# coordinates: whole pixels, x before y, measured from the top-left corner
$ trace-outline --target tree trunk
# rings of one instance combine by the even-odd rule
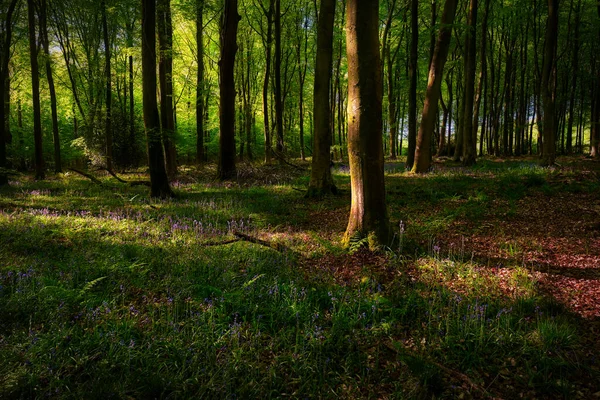
[[[548,0],[548,17],[546,31],[542,83],[543,105],[544,109],[543,122],[543,152],[542,165],[547,166],[551,166],[555,164],[556,150],[556,127],[555,104],[555,99],[553,95],[554,81],[552,76],[555,68],[555,57],[557,42],[558,18],[558,0]]]
[[[172,46],[173,45],[171,11],[170,0],[158,0],[157,4],[158,16],[158,32],[160,52],[159,59],[160,104],[160,113],[162,132],[162,136],[165,154],[167,174],[172,178],[177,175],[177,161],[176,148],[174,143],[175,135],[174,113],[173,106],[173,67]]]
[[[236,173],[235,156],[236,152],[235,145],[235,99],[236,95],[234,74],[237,45],[236,39],[237,35],[237,29],[240,18],[238,11],[238,0],[226,0],[221,22],[220,35],[220,51],[219,70],[220,108],[219,112],[220,122],[220,140],[219,153],[218,176],[219,180],[228,180],[236,177]]]
[[[333,60],[333,31],[336,0],[321,0],[317,30],[317,42],[313,105],[314,126],[312,163],[311,174],[307,197],[317,197],[327,194],[337,192],[330,170],[331,156],[330,151],[332,139],[329,91],[331,78],[331,71]]]
[[[200,164],[205,161],[206,157],[204,153],[204,90],[204,53],[203,30],[203,20],[204,0],[196,0],[196,32],[197,54],[198,66],[197,70],[196,91],[196,163]]]
[[[43,151],[43,141],[41,121],[40,93],[39,80],[38,49],[36,41],[36,28],[34,0],[27,0],[28,10],[29,40],[29,48],[31,68],[32,90],[34,121],[34,136],[35,158],[35,175],[36,179],[45,179],[45,173]]]
[[[347,245],[357,237],[368,237],[371,249],[390,243],[390,227],[385,198],[384,167],[382,127],[382,88],[381,65],[379,49],[378,23],[379,1],[349,0],[347,4],[347,20],[346,27],[349,93],[348,98],[348,140],[352,198],[349,220],[344,240]]]
[[[9,93],[9,62],[10,48],[12,41],[12,18],[18,0],[12,0],[7,8],[6,15],[4,21],[0,21],[4,26],[0,27],[0,98],[3,102],[0,108],[0,169],[7,168],[6,144],[10,142],[9,120],[10,108],[6,106],[6,98]],[[0,173],[0,186],[8,184],[8,177],[4,174]],[[21,130],[20,135],[23,135]]]
[[[281,71],[282,58],[281,49],[281,0],[275,0],[274,24],[275,26],[275,108],[276,130],[276,150],[281,157],[283,155],[284,147],[283,118],[283,107],[282,92]],[[279,161],[283,162],[282,157]]]
[[[142,70],[143,92],[143,107],[144,121],[147,139],[148,156],[151,184],[151,197],[165,198],[173,196],[169,183],[165,167],[156,91],[157,87],[156,64],[156,5],[155,0],[142,0]]]
[[[113,148],[112,125],[112,93],[111,70],[111,58],[110,45],[106,12],[106,2],[102,0],[101,5],[103,36],[104,47],[105,65],[106,92],[105,95],[106,106],[105,125],[106,157],[106,163],[107,169],[112,170],[113,158]]]
[[[465,64],[464,112],[463,119],[463,133],[464,137],[463,148],[463,158],[462,162],[464,166],[471,166],[475,164],[476,160],[476,141],[474,136],[473,119],[473,113],[476,65],[476,34],[477,16],[478,0],[470,0],[468,23],[465,35],[465,47],[466,51]]]
[[[418,57],[418,0],[411,0],[411,39],[409,65],[409,89],[408,132],[408,149],[406,167],[412,169],[414,164],[417,141],[417,128],[416,124],[417,106],[417,79]]]
[[[573,127],[575,110],[574,108],[575,98],[579,68],[580,31],[581,13],[581,0],[578,0],[575,10],[575,27],[574,42],[572,52],[571,72],[572,71],[569,105],[569,111],[566,146],[566,153],[570,155],[573,151],[573,146],[572,142],[573,136]]]
[[[424,173],[429,170],[431,159],[431,145],[432,133],[435,125],[438,106],[438,102],[441,92],[441,86],[443,75],[443,70],[447,58],[451,35],[451,27],[453,23],[456,11],[457,0],[446,0],[442,16],[441,25],[430,68],[428,82],[421,122],[418,135],[415,156],[415,160],[412,171],[416,173]]]

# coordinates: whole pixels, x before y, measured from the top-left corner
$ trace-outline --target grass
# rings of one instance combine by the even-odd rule
[[[548,195],[543,188],[552,186],[553,172],[529,166],[505,168],[485,161],[474,173],[443,171],[421,177],[393,169],[387,176],[389,210],[402,242],[402,254],[391,248],[384,260],[361,250],[349,254],[338,246],[344,223],[349,196],[348,175],[335,175],[345,194],[322,202],[305,201],[294,188],[306,184],[305,176],[253,187],[213,184],[198,176],[176,184],[177,200],[149,201],[145,189],[114,184],[106,177],[102,187],[68,174],[40,183],[25,176],[0,191],[0,398],[428,398],[455,398],[470,391],[473,396],[577,397],[597,392],[598,366],[583,345],[584,322],[538,291],[534,275],[520,264],[506,266],[506,275],[494,276],[464,248],[441,249],[436,238],[450,232],[470,229],[492,217],[508,213],[517,201],[533,195]],[[242,241],[220,246],[212,244],[230,239],[234,230],[287,245],[295,252],[282,252]],[[503,251],[516,257],[523,249],[509,241]],[[562,193],[569,184],[562,182],[547,193]],[[584,192],[594,189],[593,183],[577,183]],[[334,271],[342,269],[350,274],[339,280]],[[468,381],[447,372],[456,371]],[[471,391],[472,383],[483,391]]]

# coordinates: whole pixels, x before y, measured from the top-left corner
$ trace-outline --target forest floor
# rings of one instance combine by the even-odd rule
[[[339,245],[350,213],[349,169],[343,162],[334,166],[334,178],[342,194],[319,200],[306,200],[301,192],[308,184],[307,169],[241,164],[237,182],[214,182],[214,167],[184,168],[173,186],[178,196],[173,200],[150,200],[144,186],[128,186],[101,172],[92,172],[102,184],[69,172],[38,183],[28,175],[16,176],[9,187],[0,189],[0,398],[186,398],[281,397],[304,398],[600,398],[600,162],[578,157],[564,157],[554,169],[539,168],[535,158],[483,159],[469,170],[447,160],[437,161],[430,175],[407,174],[401,161],[386,163],[387,203],[395,234],[394,246],[373,254],[355,243],[349,251]],[[144,173],[122,174],[128,180],[148,179]]]

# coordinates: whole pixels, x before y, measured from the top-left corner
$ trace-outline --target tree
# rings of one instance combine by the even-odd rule
[[[3,170],[7,167],[6,144],[10,142],[9,120],[9,116],[6,110],[11,111],[7,105],[5,100],[9,91],[9,72],[10,50],[12,39],[12,31],[13,17],[18,0],[12,0],[8,6],[5,14],[0,14],[3,19],[0,19],[0,97],[3,103],[0,108],[0,186],[8,184],[8,179]]]
[[[43,142],[41,120],[40,91],[39,80],[38,47],[36,40],[36,31],[35,6],[33,0],[27,0],[28,10],[29,49],[31,69],[32,91],[34,119],[34,137],[35,159],[35,173],[36,179],[45,179],[45,169],[43,153]]]
[[[218,172],[219,179],[224,180],[232,179],[236,176],[235,153],[235,99],[236,95],[234,75],[235,63],[235,58],[237,50],[237,44],[236,40],[238,23],[241,18],[237,10],[238,0],[225,0],[225,5],[221,21],[220,42],[219,78],[220,98],[220,109],[219,113],[220,123],[220,138]]]
[[[551,166],[555,164],[556,150],[556,122],[553,72],[556,66],[555,59],[557,42],[558,20],[558,0],[548,0],[548,14],[545,41],[543,70],[542,81],[543,111],[543,148],[542,165],[547,166]]]
[[[327,194],[338,192],[332,178],[330,169],[331,157],[330,151],[332,139],[330,96],[329,95],[333,57],[333,30],[335,15],[335,8],[336,0],[321,0],[317,26],[317,43],[314,84],[313,103],[313,113],[314,123],[312,168],[307,197],[317,197]]]
[[[281,70],[282,59],[281,36],[281,0],[275,0],[274,22],[275,30],[275,94],[274,92],[275,98],[276,140],[276,150],[279,154],[281,162],[283,159],[284,144],[283,123],[283,104],[282,93]]]
[[[457,4],[457,0],[446,0],[442,16],[439,35],[435,46],[429,73],[428,83],[422,116],[417,141],[415,156],[415,162],[411,171],[418,173],[424,173],[429,170],[430,164],[431,140],[438,108],[438,102],[441,92],[441,86],[443,75],[443,71],[447,58],[452,30],[452,25],[455,16]]]
[[[157,86],[156,65],[156,0],[142,0],[142,69],[143,91],[143,107],[144,121],[147,139],[148,156],[151,184],[151,196],[162,198],[172,197],[173,193],[170,187],[165,167],[156,91]]]
[[[175,129],[173,103],[173,35],[170,0],[158,0],[158,32],[160,52],[159,59],[160,110],[162,133],[165,154],[167,173],[171,178],[177,176],[177,156],[174,141]]]
[[[414,163],[417,135],[416,117],[417,111],[417,79],[418,57],[418,0],[411,0],[411,42],[410,49],[409,72],[409,104],[408,117],[409,121],[408,136],[408,149],[406,165],[407,168],[412,168]]]
[[[379,44],[378,23],[379,1],[349,0],[347,4],[347,19],[346,28],[348,71],[348,147],[350,167],[352,196],[350,216],[344,239],[347,244],[357,236],[364,237],[368,236],[373,247],[390,242],[390,228],[385,199],[384,167],[382,127],[382,76]]]
[[[204,0],[196,0],[196,32],[197,54],[198,69],[197,70],[196,93],[196,161],[198,165],[204,161],[206,156],[204,152],[204,126],[205,110],[204,97],[205,93],[204,72],[204,53],[203,22]]]
[[[465,62],[464,71],[465,82],[464,95],[464,113],[462,123],[463,126],[462,131],[464,136],[463,141],[463,158],[462,163],[466,166],[472,166],[476,161],[476,139],[473,130],[473,114],[476,64],[476,36],[477,14],[477,8],[478,4],[477,0],[470,0],[469,12],[467,29],[465,33],[465,44],[466,54],[464,58]]]
[[[105,131],[106,145],[106,163],[107,169],[112,170],[113,158],[113,147],[112,124],[112,81],[111,58],[111,45],[109,37],[107,18],[106,1],[104,0],[101,3],[103,34],[104,47],[105,65],[106,93],[105,92],[106,100]]]

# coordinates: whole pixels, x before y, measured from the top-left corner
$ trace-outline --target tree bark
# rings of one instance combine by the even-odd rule
[[[558,20],[558,0],[548,0],[548,16],[546,30],[543,71],[542,80],[543,104],[544,111],[543,120],[543,148],[542,165],[547,166],[551,166],[555,164],[556,150],[556,125],[554,89],[554,80],[552,76],[555,68],[555,57],[557,42]]]
[[[142,70],[143,92],[143,107],[144,121],[147,139],[148,156],[151,185],[151,197],[165,198],[173,196],[169,183],[165,167],[156,91],[157,86],[156,65],[156,5],[155,0],[142,0]]]
[[[35,9],[34,0],[27,0],[28,10],[29,40],[29,48],[31,68],[32,90],[34,121],[34,136],[35,158],[35,175],[36,179],[45,179],[45,169],[43,153],[43,141],[41,121],[40,91],[39,80],[38,47],[36,41],[36,32]]]
[[[382,74],[379,47],[378,24],[379,0],[349,0],[347,4],[347,20],[346,27],[348,74],[348,141],[352,196],[349,220],[344,240],[347,245],[357,236],[369,238],[369,247],[374,248],[390,243],[390,227],[385,198],[384,167],[382,127]]]
[[[205,90],[204,73],[204,52],[203,29],[203,22],[204,0],[196,0],[196,30],[197,58],[198,66],[197,70],[196,91],[196,163],[200,164],[204,162],[206,158],[204,151],[204,94]]]
[[[329,92],[333,59],[333,31],[336,0],[321,0],[317,29],[317,44],[315,68],[315,75],[313,101],[314,130],[313,139],[313,150],[311,174],[307,197],[317,197],[337,192],[330,170],[331,157],[330,151],[332,139],[331,120],[331,112]]]
[[[169,177],[174,178],[177,174],[177,159],[176,148],[174,143],[175,137],[175,129],[173,103],[173,64],[172,49],[173,45],[171,11],[170,0],[158,0],[157,4],[158,18],[158,32],[160,52],[159,59],[160,104],[160,115],[162,131],[162,138],[164,147],[167,173]]]
[[[282,93],[281,70],[282,59],[281,48],[281,0],[275,0],[274,22],[275,28],[275,105],[276,133],[276,150],[281,157],[283,155],[284,147],[283,118],[283,104]]]
[[[0,169],[7,168],[6,144],[10,142],[10,134],[8,121],[10,112],[9,103],[7,108],[6,99],[8,93],[9,95],[9,66],[10,48],[12,41],[12,30],[13,16],[18,0],[12,0],[7,8],[5,20],[0,22],[4,26],[0,26],[0,97],[3,103],[0,108]],[[8,178],[6,174],[0,173],[0,186],[8,184]]]
[[[466,50],[465,65],[464,110],[463,121],[463,133],[464,137],[463,146],[463,158],[462,162],[464,166],[471,166],[475,164],[476,160],[476,140],[474,136],[473,120],[474,91],[476,68],[476,34],[477,18],[478,0],[470,0],[468,24],[465,36],[465,46]]]
[[[414,162],[417,143],[417,128],[416,124],[417,108],[417,79],[418,57],[418,0],[411,0],[411,39],[409,65],[409,84],[408,137],[408,149],[406,167],[412,170]]]
[[[441,21],[440,30],[429,71],[428,83],[422,116],[417,140],[417,144],[415,154],[415,160],[412,171],[416,173],[424,173],[429,170],[431,159],[431,141],[433,130],[435,125],[438,106],[438,102],[441,92],[441,86],[443,75],[443,71],[447,58],[451,35],[452,24],[455,17],[457,2],[456,0],[446,0]]]
[[[235,58],[237,50],[237,29],[240,18],[238,11],[238,0],[226,0],[221,22],[220,37],[220,51],[219,70],[220,108],[219,112],[220,122],[220,138],[218,172],[218,178],[221,180],[229,180],[236,177],[236,173],[235,156],[236,152],[235,145],[235,101],[236,95],[234,75],[235,63]]]
[[[104,45],[105,67],[106,90],[105,97],[106,104],[105,127],[106,153],[106,163],[107,169],[112,170],[113,160],[113,148],[112,125],[112,93],[111,70],[111,56],[110,45],[106,12],[106,1],[102,0],[101,5],[103,36]]]

